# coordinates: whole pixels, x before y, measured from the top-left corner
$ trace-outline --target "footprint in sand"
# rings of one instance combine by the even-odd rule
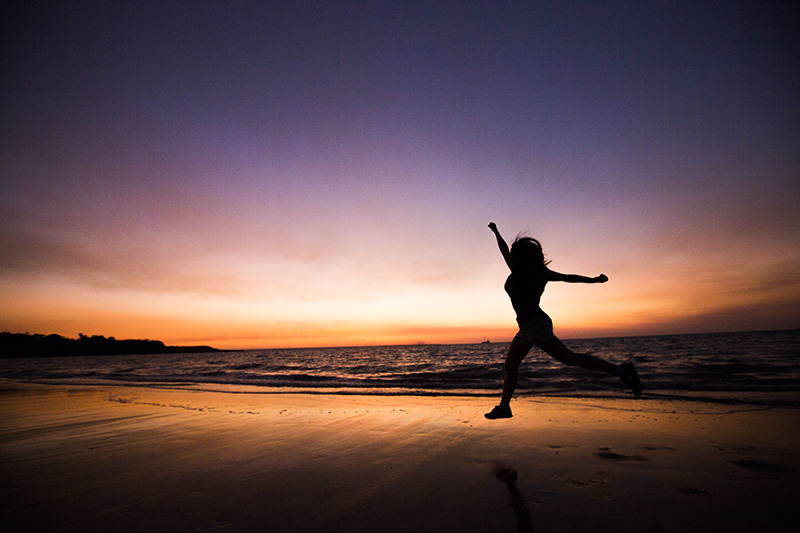
[[[585,486],[589,484],[594,485],[603,485],[610,478],[610,473],[606,472],[598,472],[593,475],[585,482],[579,481],[569,477],[566,481],[567,484],[573,487],[579,488]]]
[[[695,496],[704,496],[711,495],[711,493],[700,489],[694,488],[687,488],[681,489],[678,492],[684,495]]]
[[[743,459],[739,460],[731,460],[728,462],[745,469],[759,472],[768,473],[788,472],[794,470],[790,467],[755,459]]]
[[[602,485],[607,481],[611,474],[607,472],[598,472],[591,477],[588,481],[589,483],[597,485],[598,484]]]
[[[643,461],[647,460],[646,458],[641,456],[620,454],[606,450],[602,449],[594,454],[594,455],[601,458],[611,460],[628,460]]]

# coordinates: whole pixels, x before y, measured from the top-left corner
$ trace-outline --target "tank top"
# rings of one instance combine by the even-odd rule
[[[549,316],[540,308],[540,300],[547,282],[547,269],[543,267],[534,271],[512,272],[508,277],[505,283],[504,288],[510,298],[519,323],[537,317],[545,317]]]

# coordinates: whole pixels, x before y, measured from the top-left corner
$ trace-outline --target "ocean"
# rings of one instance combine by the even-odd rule
[[[75,385],[120,384],[240,392],[395,395],[430,395],[499,396],[503,374],[503,362],[509,343],[249,350],[227,352],[74,357],[16,358],[0,360],[0,378],[31,382]],[[691,400],[770,405],[800,406],[800,330],[679,335],[564,340],[565,344],[576,352],[591,353],[617,363],[633,360],[644,385],[644,398]],[[517,396],[633,397],[617,378],[561,365],[534,347],[521,366]]]

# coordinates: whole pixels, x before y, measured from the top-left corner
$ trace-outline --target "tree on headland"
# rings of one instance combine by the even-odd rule
[[[162,341],[145,339],[134,339],[118,340],[113,337],[106,337],[99,335],[88,336],[80,333],[78,339],[71,339],[55,334],[46,335],[40,334],[2,332],[0,336],[0,357],[38,357],[61,356],[90,355],[120,355],[164,353],[208,352],[217,350],[208,346],[166,346]]]

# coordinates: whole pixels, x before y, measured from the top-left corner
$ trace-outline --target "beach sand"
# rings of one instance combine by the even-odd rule
[[[477,398],[265,394],[175,390],[147,387],[34,385],[0,381],[0,519],[6,531],[218,531],[597,531],[795,531],[795,507],[800,498],[800,410],[654,400],[523,398],[514,402],[514,419],[487,421],[482,414],[493,406],[493,399]]]

